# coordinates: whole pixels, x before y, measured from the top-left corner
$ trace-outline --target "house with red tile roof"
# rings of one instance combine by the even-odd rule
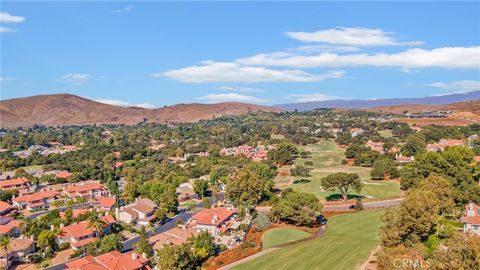
[[[461,218],[461,220],[464,224],[464,232],[469,232],[474,233],[478,235],[480,235],[480,206],[474,203],[470,203],[465,206],[465,216]]]
[[[118,161],[115,163],[115,168],[120,168],[124,166],[124,162]]]
[[[3,216],[0,220],[0,235],[6,235],[10,237],[16,237],[20,235],[21,233],[21,225],[22,221],[14,219],[10,217]]]
[[[129,224],[133,224],[134,223],[142,225],[148,225],[151,220],[155,218],[154,212],[158,207],[154,202],[148,199],[144,198],[137,198],[136,201],[120,208],[120,209],[116,208],[116,216],[119,221]]]
[[[161,249],[163,245],[168,245],[166,244],[175,245],[179,245],[187,241],[189,237],[198,235],[198,230],[192,227],[180,228],[177,227],[164,232],[153,236],[148,239],[150,245],[152,245],[154,250]]]
[[[27,255],[31,254],[35,252],[35,243],[31,238],[27,238],[17,239],[11,239],[9,243],[8,250],[8,255],[5,249],[0,249],[0,268],[7,268],[6,266],[7,260],[10,265],[15,262],[27,262]]]
[[[30,182],[27,178],[23,177],[24,178],[19,178],[7,180],[1,180],[0,183],[0,190],[5,190],[3,191],[12,190],[25,191],[29,189],[30,187]]]
[[[58,245],[64,243],[69,243],[74,250],[75,250],[95,241],[97,238],[97,229],[90,227],[88,221],[84,221],[79,223],[66,226],[60,225],[60,233],[56,237],[56,241]]]
[[[56,173],[55,176],[57,178],[69,179],[73,174],[67,171],[60,171]]]
[[[446,148],[448,147],[459,146],[464,146],[465,144],[464,140],[458,139],[441,139],[438,143],[428,144],[427,143],[426,150],[430,152],[435,152],[442,151]]]
[[[94,257],[92,256],[88,256],[66,263],[66,269],[73,270],[149,270],[152,268],[148,265],[149,259],[145,256],[139,254],[133,251],[126,253],[121,253],[117,250]]]
[[[414,156],[403,156],[402,154],[398,154],[395,156],[395,160],[400,163],[406,163],[413,162],[415,160]]]
[[[53,190],[45,190],[43,191],[21,195],[20,197],[12,197],[13,205],[19,209],[26,209],[30,211],[37,211],[45,209],[48,209],[51,203],[61,198],[60,192]]]
[[[6,215],[8,213],[12,210],[13,206],[6,202],[2,201],[0,201],[0,216],[2,215]]]
[[[80,216],[88,213],[92,211],[90,209],[78,208],[74,208],[76,209],[72,209],[72,218],[76,218]],[[66,217],[65,211],[63,211],[59,213],[61,219],[65,219]]]
[[[103,197],[98,197],[94,199],[98,202],[97,206],[102,210],[105,211],[109,211],[113,210],[115,206],[116,200],[114,197],[105,197],[101,196]]]
[[[350,131],[352,137],[355,137],[360,135],[364,133],[365,132],[364,129],[360,128],[352,128]]]
[[[232,208],[224,207],[217,207],[215,208],[205,209],[191,217],[188,222],[187,227],[193,227],[199,230],[204,230],[209,232],[214,236],[218,236],[222,232],[226,232],[233,223],[230,221],[234,221],[237,217],[237,210]]]
[[[97,181],[90,180],[90,181],[79,182],[63,188],[63,194],[69,196],[70,198],[74,198],[81,197],[87,199],[93,199],[97,197],[110,196],[110,192],[104,185]]]
[[[376,142],[369,140],[366,144],[365,142],[365,147],[369,148],[373,151],[380,153],[384,153],[384,146],[383,148],[384,143],[382,142]]]

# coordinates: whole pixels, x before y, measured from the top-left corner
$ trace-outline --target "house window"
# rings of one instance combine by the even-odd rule
[[[477,215],[480,215],[480,208],[477,208]]]
[[[477,231],[479,228],[479,226],[477,225],[473,225],[473,230]]]

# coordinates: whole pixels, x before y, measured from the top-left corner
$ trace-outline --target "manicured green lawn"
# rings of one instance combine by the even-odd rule
[[[360,193],[350,192],[351,197],[361,196],[367,198],[384,199],[400,195],[400,187],[398,183],[394,182],[370,181],[370,168],[356,166],[342,165],[341,160],[345,158],[344,153],[345,150],[340,148],[334,143],[329,141],[325,141],[318,144],[304,146],[304,149],[311,152],[311,157],[304,159],[299,158],[295,162],[296,165],[304,165],[307,160],[313,161],[313,167],[309,177],[296,177],[295,182],[291,187],[295,190],[315,194],[321,199],[337,199],[341,197],[338,192],[326,192],[321,190],[321,179],[326,176],[338,172],[357,173],[365,181],[365,185]]]
[[[267,231],[262,237],[263,249],[267,249],[276,246],[286,243],[298,240],[307,238],[311,236],[311,234],[302,230],[298,229],[290,228],[276,228]]]
[[[289,246],[280,248],[248,262],[233,268],[235,270],[245,270],[249,269],[266,270],[274,269],[279,270],[295,269],[344,270],[355,269],[369,257],[370,253],[379,243],[378,233],[382,224],[380,219],[384,212],[382,209],[377,209],[348,214],[344,214],[332,217],[328,220],[327,230],[324,236]]]
[[[393,134],[391,130],[380,130],[379,132],[380,136],[384,137],[385,138],[389,138],[393,137]]]

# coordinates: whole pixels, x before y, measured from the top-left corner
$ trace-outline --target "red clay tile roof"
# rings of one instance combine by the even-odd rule
[[[476,225],[480,225],[480,216],[471,216],[467,217],[462,217],[462,221],[465,223],[468,223]]]
[[[132,259],[132,252],[126,253],[123,254],[117,251],[113,251],[108,253],[103,254],[96,257],[89,256],[70,262],[66,263],[67,269],[98,270],[133,270],[142,268],[148,261],[148,259],[136,254],[136,259]]]
[[[100,189],[102,190],[106,190],[106,187],[102,184],[95,182],[90,182],[92,183],[82,184],[76,185],[67,187],[65,190],[70,193],[77,192],[83,192],[87,191]]]
[[[14,229],[14,227],[9,225],[0,225],[0,233],[4,235],[8,234],[10,232]]]
[[[116,223],[116,221],[114,217],[110,215],[106,215],[108,216],[103,216],[102,219],[107,225]]]
[[[11,208],[13,207],[9,204],[5,202],[1,201],[0,202],[0,212],[3,212]]]
[[[56,174],[56,178],[68,178],[72,176],[72,173],[71,173],[67,171],[61,171]]]
[[[72,242],[71,244],[75,247],[77,248],[80,247],[84,246],[91,243],[95,242],[97,238],[96,237],[92,237],[92,238],[83,239],[79,241],[74,243]]]
[[[86,221],[67,226],[61,229],[60,235],[65,236],[69,235],[75,238],[79,238],[80,237],[89,235],[96,231],[96,229],[94,228],[89,228],[89,225],[87,221]]]
[[[222,222],[226,220],[237,211],[233,209],[230,210],[224,207],[220,207],[216,208],[206,209],[194,215],[191,219],[193,221],[197,224],[203,224],[219,226]],[[216,219],[213,218],[216,216]]]
[[[47,190],[39,192],[23,195],[18,197],[13,200],[16,202],[31,202],[41,200],[48,198],[54,197],[58,197],[60,196],[60,192],[53,190]]]
[[[95,199],[99,202],[99,206],[103,208],[110,208],[114,206],[116,201],[115,198],[111,197],[98,197]]]
[[[1,180],[0,183],[0,188],[3,188],[16,185],[25,185],[29,183],[30,182],[27,178],[23,177],[24,178],[19,178],[8,180]]]

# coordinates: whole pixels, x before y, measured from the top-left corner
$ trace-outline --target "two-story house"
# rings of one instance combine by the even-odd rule
[[[151,200],[144,198],[139,199],[138,197],[136,201],[120,208],[120,209],[116,208],[116,215],[118,220],[125,223],[130,224],[135,223],[141,225],[148,225],[151,220],[155,218],[154,212],[159,207]]]
[[[461,219],[464,224],[464,232],[471,232],[480,235],[480,206],[474,203],[470,203],[465,206],[466,213],[465,211],[465,216]]]
[[[206,209],[194,215],[189,219],[187,227],[194,227],[198,230],[204,231],[208,231],[212,236],[218,236],[221,232],[225,232],[233,222],[229,222],[236,218],[237,214],[237,210],[232,208],[224,207],[218,207],[216,208]]]

